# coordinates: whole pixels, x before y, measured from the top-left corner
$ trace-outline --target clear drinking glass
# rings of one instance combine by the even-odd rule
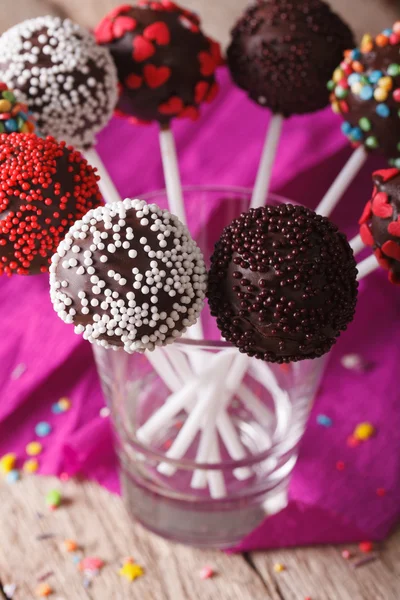
[[[94,345],[94,352],[103,389],[112,417],[119,460],[123,499],[130,514],[147,528],[168,539],[198,546],[223,548],[235,545],[269,516],[285,507],[290,476],[298,456],[298,448],[326,362],[325,358],[282,365],[266,363],[243,355],[221,339],[207,306],[202,314],[203,339],[185,338],[152,353],[129,355],[121,350],[113,351]],[[208,259],[223,227],[249,207],[251,191],[241,188],[191,187],[184,190],[190,230]],[[165,191],[144,195],[147,201],[167,206]],[[268,204],[287,203],[287,199],[271,195]]]

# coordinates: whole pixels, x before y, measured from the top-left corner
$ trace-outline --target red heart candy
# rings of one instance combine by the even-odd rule
[[[110,43],[114,38],[112,25],[112,21],[107,18],[102,21],[98,25],[95,30],[95,39],[98,44],[103,44]]]
[[[388,226],[388,230],[389,234],[395,237],[400,237],[400,222],[398,221],[392,221]]]
[[[136,117],[131,116],[128,118],[128,122],[131,124],[136,125],[147,125],[151,124],[151,121],[148,121],[142,120]]]
[[[207,94],[209,89],[209,84],[204,81],[200,81],[196,84],[195,89],[195,100],[196,104],[200,104],[205,98]]]
[[[389,270],[390,266],[390,264],[388,260],[384,257],[380,248],[376,248],[374,252],[374,254],[376,258],[379,265],[386,270]]]
[[[217,95],[219,91],[219,87],[218,83],[214,83],[211,88],[206,98],[206,102],[209,103],[213,101]]]
[[[168,26],[164,22],[158,21],[145,28],[143,35],[147,40],[154,41],[159,45],[168,45],[170,41],[170,34]]]
[[[112,19],[117,17],[126,12],[128,12],[132,9],[132,5],[128,4],[124,4],[119,6],[118,6],[108,13],[108,18]]]
[[[210,76],[214,73],[216,68],[216,64],[214,59],[211,55],[206,52],[200,52],[198,55],[198,59],[200,63],[200,71],[202,75],[206,77]]]
[[[142,86],[143,78],[139,76],[134,74],[131,74],[127,76],[125,80],[125,84],[128,89],[138,89]]]
[[[155,51],[156,51],[152,43],[141,36],[137,36],[133,41],[133,53],[132,55],[134,60],[138,62],[142,62],[154,55]]]
[[[222,56],[221,49],[221,47],[219,43],[210,38],[208,38],[208,40],[210,44],[210,48],[211,54],[213,57],[217,65],[221,65],[224,64],[224,60]]]
[[[184,106],[182,100],[178,96],[173,96],[166,102],[162,104],[157,108],[159,112],[164,115],[177,115],[183,110]]]
[[[123,16],[116,19],[113,24],[113,31],[115,38],[119,38],[123,37],[125,33],[132,31],[136,28],[137,23],[135,19],[127,16]]]
[[[386,169],[375,171],[373,174],[373,178],[376,176],[380,176],[380,177],[384,183],[385,182],[389,180],[399,174],[400,172],[398,169],[394,168],[389,168],[391,169]]]
[[[145,80],[148,86],[153,89],[157,88],[161,86],[167,82],[171,75],[171,69],[168,67],[157,67],[151,64],[145,66],[143,71]]]
[[[372,215],[371,205],[371,201],[368,201],[358,222],[359,224],[360,225],[361,225],[369,220]]]
[[[388,195],[383,192],[378,192],[372,200],[372,211],[375,216],[385,219],[385,218],[389,218],[393,215],[393,210],[392,206],[388,202]]]
[[[390,270],[389,273],[388,278],[391,283],[395,285],[400,285],[400,279],[398,275],[392,270]]]
[[[387,256],[396,260],[400,260],[400,245],[392,240],[388,240],[382,245],[381,249],[383,253]]]
[[[368,246],[373,246],[374,244],[374,240],[368,225],[367,224],[363,224],[360,228],[360,236],[364,244]]]
[[[195,121],[199,118],[200,114],[198,109],[196,107],[190,106],[185,108],[179,113],[178,118],[188,118],[193,121]]]

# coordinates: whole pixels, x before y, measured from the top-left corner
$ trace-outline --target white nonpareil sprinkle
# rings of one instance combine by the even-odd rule
[[[39,130],[45,135],[51,135],[79,148],[90,148],[94,143],[96,134],[105,127],[112,115],[117,101],[117,72],[111,56],[107,48],[97,45],[93,36],[86,30],[68,19],[64,20],[50,15],[27,20],[11,28],[0,36],[0,79],[13,89],[19,101],[26,102],[37,121]]]
[[[93,209],[73,225],[52,259],[50,270],[50,293],[54,308],[63,321],[75,324],[75,331],[89,341],[107,347],[122,347],[128,352],[149,350],[171,343],[196,322],[203,307],[207,282],[206,268],[202,254],[187,229],[176,216],[154,204],[148,205],[142,200],[126,200]],[[140,218],[138,214],[156,215],[159,235],[150,231],[151,219]],[[88,267],[82,271],[88,260],[91,264],[91,274]]]

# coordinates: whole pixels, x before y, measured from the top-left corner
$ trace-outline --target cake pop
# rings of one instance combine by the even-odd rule
[[[127,199],[126,200],[94,209],[73,225],[53,257],[50,272],[51,297],[55,310],[63,321],[75,324],[75,332],[92,342],[107,347],[121,347],[128,352],[149,350],[172,342],[195,323],[203,306],[206,284],[206,270],[201,252],[185,227],[175,216],[153,204],[147,205],[144,201]]]
[[[393,168],[374,172],[373,177],[374,188],[372,198],[366,205],[360,220],[360,233],[362,241],[368,246],[373,248],[375,256],[380,266],[389,272],[389,281],[400,286],[400,171]]]
[[[312,112],[322,108],[328,104],[329,98],[326,83],[335,67],[341,60],[345,49],[354,47],[354,40],[352,32],[339,16],[333,12],[327,4],[320,0],[261,0],[249,6],[232,31],[232,39],[227,52],[227,60],[232,77],[236,84],[247,92],[250,98],[260,105],[270,108],[272,112],[287,117],[293,114],[300,114]]]
[[[48,271],[51,256],[66,233],[75,220],[80,218],[90,209],[99,204],[101,197],[98,189],[96,172],[77,151],[51,138],[41,139],[34,134],[6,133],[0,134],[0,178],[1,182],[0,203],[0,273],[27,275]]]
[[[45,135],[51,135],[81,149],[91,148],[95,141],[95,136],[107,123],[111,117],[117,100],[117,78],[115,66],[107,49],[98,46],[90,33],[83,28],[67,19],[63,20],[52,16],[45,16],[24,21],[3,33],[0,38],[0,79],[15,90],[18,99],[28,104],[37,122],[39,130]]]
[[[243,214],[226,228],[217,244],[211,261],[208,296],[211,311],[224,338],[249,355],[269,362],[288,362],[319,357],[328,351],[353,317],[357,299],[356,264],[352,252],[344,235],[328,220],[303,207],[290,205],[257,208]]]
[[[374,38],[369,35],[364,36],[359,48],[346,52],[344,59],[334,73],[327,86],[331,91],[332,108],[334,112],[342,115],[345,120],[341,129],[355,148],[363,144],[367,151],[375,151],[386,156],[392,166],[400,167],[400,20],[391,28],[386,30]]]
[[[35,124],[26,104],[18,102],[12,90],[10,90],[4,82],[0,82],[0,133],[11,133],[15,132],[26,133],[33,133],[35,130]]]
[[[146,123],[156,121],[163,125],[168,125],[173,117],[197,119],[199,115],[199,107],[202,102],[210,102],[219,90],[214,76],[216,68],[222,62],[219,44],[204,35],[200,29],[200,21],[196,15],[167,0],[159,2],[141,2],[136,6],[125,4],[113,10],[101,21],[96,30],[96,38],[99,44],[105,45],[110,51],[117,67],[121,93],[118,104],[120,114],[132,117],[133,122]]]

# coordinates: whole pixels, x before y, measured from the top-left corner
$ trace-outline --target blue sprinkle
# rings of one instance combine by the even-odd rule
[[[7,483],[11,483],[10,484],[17,482],[20,478],[20,474],[18,470],[12,470],[7,473],[6,478]]]
[[[29,118],[28,117],[27,113],[26,113],[22,111],[21,110],[18,114],[18,118],[19,117],[24,121],[25,121]]]
[[[81,561],[81,556],[78,554],[73,554],[72,559],[73,564],[79,564]]]
[[[361,81],[361,75],[358,73],[352,73],[348,78],[348,82],[351,87],[354,83],[357,83]]]
[[[16,120],[11,118],[12,119],[7,119],[4,123],[6,131],[9,132],[14,132],[18,131],[18,125]]]
[[[364,100],[369,100],[373,98],[373,88],[370,86],[365,86],[361,89],[360,93],[360,97]]]
[[[383,72],[378,70],[375,70],[370,73],[368,77],[370,82],[374,84],[378,82],[383,76]]]
[[[353,141],[362,141],[364,136],[362,130],[358,127],[356,127],[351,130],[350,136]]]
[[[386,118],[390,116],[390,109],[386,104],[380,103],[382,104],[378,104],[376,108],[376,113],[381,117]]]
[[[351,56],[352,60],[357,60],[361,57],[361,53],[359,49],[358,48],[351,50]]]
[[[383,31],[383,35],[388,36],[386,37],[390,37],[390,36],[393,32],[393,30],[391,29],[386,29]]]
[[[52,429],[51,425],[47,422],[41,422],[37,424],[35,428],[35,432],[38,437],[45,437],[51,433]]]
[[[54,403],[51,408],[53,414],[59,414],[63,412],[62,409],[58,403],[59,402],[55,403]]]
[[[352,129],[352,125],[348,122],[343,122],[341,126],[341,128],[342,132],[346,135],[348,135],[351,133]]]
[[[331,418],[326,415],[322,414],[321,414],[317,416],[317,423],[322,426],[327,427],[327,428],[332,426],[333,422]]]

